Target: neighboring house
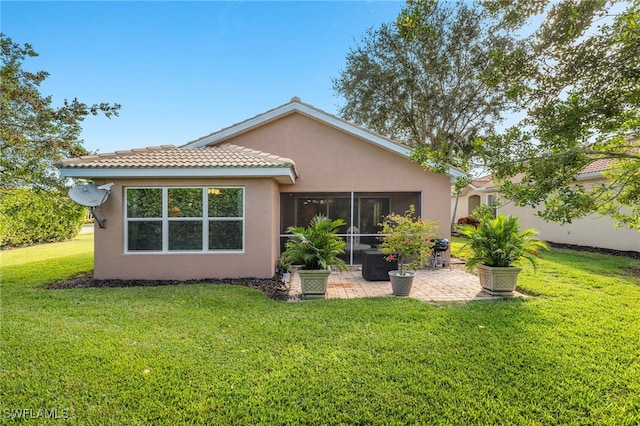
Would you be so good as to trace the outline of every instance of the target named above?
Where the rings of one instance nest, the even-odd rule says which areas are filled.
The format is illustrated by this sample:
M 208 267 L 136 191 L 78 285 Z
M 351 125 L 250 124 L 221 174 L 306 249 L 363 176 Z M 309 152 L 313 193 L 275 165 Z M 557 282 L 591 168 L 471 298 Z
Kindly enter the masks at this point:
M 497 213 L 518 216 L 522 228 L 534 228 L 540 232 L 540 238 L 549 242 L 624 251 L 640 252 L 640 232 L 629 228 L 616 228 L 613 219 L 608 216 L 589 215 L 584 218 L 573 220 L 571 224 L 561 224 L 553 222 L 546 222 L 536 214 L 536 209 L 529 207 L 518 207 L 509 201 L 500 199 L 500 194 L 494 184 L 490 174 L 476 179 L 461 191 L 455 218 L 456 223 L 461 217 L 470 216 L 475 207 L 480 204 L 490 205 L 496 201 L 499 205 L 496 209 Z M 577 178 L 586 187 L 597 185 L 605 179 L 601 173 L 607 169 L 608 160 L 599 160 L 586 167 Z M 452 194 L 452 207 L 455 203 L 455 194 Z
M 454 221 L 456 222 L 461 218 L 471 216 L 474 209 L 480 205 L 491 205 L 497 203 L 498 190 L 494 187 L 491 175 L 486 175 L 475 179 L 468 185 L 461 190 L 456 201 L 456 195 L 452 188 L 452 197 L 451 199 L 452 213 L 455 214 Z
M 344 259 L 351 264 L 359 264 L 362 250 L 378 245 L 379 224 L 389 212 L 405 212 L 413 203 L 419 215 L 440 222 L 442 237 L 449 237 L 451 177 L 461 175 L 459 170 L 451 169 L 449 175 L 427 172 L 409 159 L 410 149 L 293 98 L 289 103 L 179 147 L 161 146 L 64 160 L 56 164 L 63 176 L 93 180 L 97 185 L 114 182 L 108 201 L 97 211 L 98 216 L 107 218 L 106 228 L 96 228 L 94 278 L 99 279 L 197 279 L 206 278 L 271 277 L 286 238 L 285 231 L 290 226 L 306 226 L 314 215 L 322 213 L 333 219 L 342 218 L 347 223 L 340 231 L 347 243 Z

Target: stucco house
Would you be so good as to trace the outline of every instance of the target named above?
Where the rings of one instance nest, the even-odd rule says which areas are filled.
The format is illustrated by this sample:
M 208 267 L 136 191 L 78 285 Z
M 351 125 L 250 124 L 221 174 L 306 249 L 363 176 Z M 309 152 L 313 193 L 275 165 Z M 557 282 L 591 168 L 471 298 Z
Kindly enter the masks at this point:
M 408 148 L 293 98 L 286 104 L 181 146 L 162 146 L 62 160 L 56 164 L 62 176 L 92 180 L 97 185 L 113 183 L 109 198 L 96 212 L 107 220 L 105 229 L 96 227 L 94 278 L 99 279 L 174 279 L 179 280 L 209 278 L 269 277 L 273 275 L 289 226 L 306 226 L 314 214 L 323 213 L 333 219 L 342 218 L 348 224 L 339 231 L 347 243 L 344 257 L 348 264 L 360 264 L 362 251 L 378 244 L 377 234 L 382 218 L 391 212 L 405 212 L 413 203 L 419 215 L 440 222 L 442 237 L 449 237 L 451 178 L 463 174 L 452 167 L 448 175 L 427 172 L 410 160 Z
M 612 218 L 608 216 L 600 216 L 593 214 L 584 218 L 573 220 L 571 224 L 561 224 L 553 222 L 546 222 L 536 214 L 536 209 L 529 207 L 518 207 L 507 200 L 501 199 L 498 189 L 494 184 L 491 174 L 474 180 L 460 192 L 455 218 L 456 223 L 461 217 L 470 216 L 475 207 L 480 204 L 489 205 L 497 202 L 496 212 L 519 217 L 520 224 L 524 228 L 533 228 L 539 231 L 541 239 L 553 243 L 609 249 L 611 250 L 640 252 L 640 232 L 627 228 L 617 228 Z M 592 187 L 602 182 L 605 178 L 601 173 L 607 169 L 608 160 L 600 160 L 591 164 L 581 171 L 577 178 L 580 183 L 586 187 Z M 452 193 L 451 203 L 452 209 L 455 204 L 455 194 Z

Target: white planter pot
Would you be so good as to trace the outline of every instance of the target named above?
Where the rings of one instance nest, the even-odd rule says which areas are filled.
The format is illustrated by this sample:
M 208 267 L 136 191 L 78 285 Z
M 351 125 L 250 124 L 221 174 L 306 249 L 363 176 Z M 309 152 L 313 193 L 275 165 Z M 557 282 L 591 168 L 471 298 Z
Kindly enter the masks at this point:
M 483 265 L 477 265 L 477 269 L 480 281 L 480 285 L 489 293 L 494 295 L 511 296 L 516 289 L 517 279 L 518 275 L 522 269 L 517 267 L 494 267 Z
M 413 281 L 415 276 L 415 272 L 404 272 L 401 276 L 397 270 L 395 270 L 388 273 L 391 282 L 393 295 L 398 296 L 409 296 L 412 286 Z
M 300 278 L 302 293 L 302 297 L 305 299 L 324 299 L 326 295 L 329 275 L 331 274 L 331 270 L 306 270 L 300 269 L 298 272 Z

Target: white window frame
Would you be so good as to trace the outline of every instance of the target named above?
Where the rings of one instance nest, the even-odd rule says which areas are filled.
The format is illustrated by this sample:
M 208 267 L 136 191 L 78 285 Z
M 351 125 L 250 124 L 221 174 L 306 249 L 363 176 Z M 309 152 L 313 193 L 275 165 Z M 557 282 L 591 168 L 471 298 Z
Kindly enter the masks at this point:
M 124 228 L 124 250 L 125 254 L 164 254 L 215 253 L 217 254 L 232 253 L 236 254 L 245 252 L 246 236 L 246 191 L 244 186 L 230 186 L 218 185 L 216 186 L 165 186 L 161 187 L 147 186 L 132 186 L 124 188 L 124 201 L 123 206 Z M 128 203 L 128 189 L 162 189 L 162 217 L 129 218 L 127 209 Z M 169 189 L 202 189 L 203 204 L 202 217 L 172 217 L 168 216 L 168 195 Z M 143 222 L 146 221 L 153 221 L 162 222 L 162 250 L 129 250 L 128 230 L 130 222 Z M 208 217 L 208 191 L 211 189 L 242 189 L 242 209 L 240 217 Z M 175 222 L 198 221 L 202 222 L 202 250 L 169 250 L 169 222 Z M 209 249 L 209 223 L 212 221 L 242 221 L 242 230 L 241 249 Z

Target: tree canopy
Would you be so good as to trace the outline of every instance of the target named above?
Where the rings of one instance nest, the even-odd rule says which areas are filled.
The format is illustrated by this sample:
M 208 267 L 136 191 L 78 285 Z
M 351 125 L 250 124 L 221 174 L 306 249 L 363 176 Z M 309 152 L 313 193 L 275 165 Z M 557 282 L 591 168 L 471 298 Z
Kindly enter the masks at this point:
M 594 212 L 611 215 L 620 223 L 640 230 L 640 133 L 640 0 L 482 0 L 481 5 L 497 22 L 501 30 L 522 34 L 515 49 L 495 49 L 490 53 L 495 65 L 485 77 L 487 81 L 501 86 L 524 118 L 515 125 L 493 134 L 474 146 L 475 154 L 484 158 L 484 163 L 500 183 L 503 194 L 520 206 L 528 205 L 538 209 L 538 214 L 546 220 L 567 222 Z M 398 27 L 405 38 L 411 39 L 417 34 L 433 27 L 423 22 L 435 0 L 410 0 L 398 18 Z M 587 171 L 603 169 L 605 180 L 597 185 L 585 186 L 580 179 Z
M 30 72 L 23 69 L 23 63 L 25 59 L 38 56 L 32 46 L 28 44 L 20 45 L 4 34 L 0 34 L 0 42 L 2 65 L 0 72 L 0 148 L 2 152 L 0 159 L 0 189 L 29 188 L 60 188 L 65 186 L 65 180 L 60 178 L 52 164 L 59 159 L 88 154 L 80 139 L 81 124 L 85 117 L 102 113 L 107 117 L 117 116 L 121 105 L 105 103 L 88 105 L 75 98 L 70 101 L 65 99 L 60 107 L 52 106 L 52 96 L 44 96 L 40 93 L 39 86 L 49 75 L 46 71 Z
M 535 17 L 541 23 L 517 51 L 500 53 L 500 64 L 496 77 L 507 84 L 507 92 L 526 114 L 519 123 L 487 139 L 484 153 L 487 164 L 497 179 L 502 180 L 502 193 L 518 205 L 529 205 L 537 208 L 540 216 L 548 220 L 567 222 L 590 213 L 610 214 L 621 223 L 640 230 L 640 1 L 626 2 L 599 0 L 576 0 L 550 1 L 516 0 L 506 1 L 487 0 L 484 5 L 499 17 L 503 26 L 520 28 Z M 595 186 L 585 186 L 579 179 L 580 174 L 603 166 L 607 180 Z
M 346 59 L 346 67 L 333 82 L 334 91 L 346 100 L 339 113 L 347 119 L 414 148 L 414 159 L 433 170 L 444 171 L 449 164 L 469 170 L 473 155 L 478 153 L 477 145 L 478 138 L 490 134 L 508 106 L 508 99 L 499 81 L 489 81 L 487 77 L 492 76 L 494 64 L 492 52 L 498 50 L 508 52 L 513 48 L 511 40 L 504 32 L 492 30 L 488 16 L 481 10 L 465 3 L 433 2 L 408 5 L 406 11 L 415 6 L 413 31 L 409 33 L 404 25 L 384 24 L 376 29 L 370 29 L 358 45 L 350 50 Z

